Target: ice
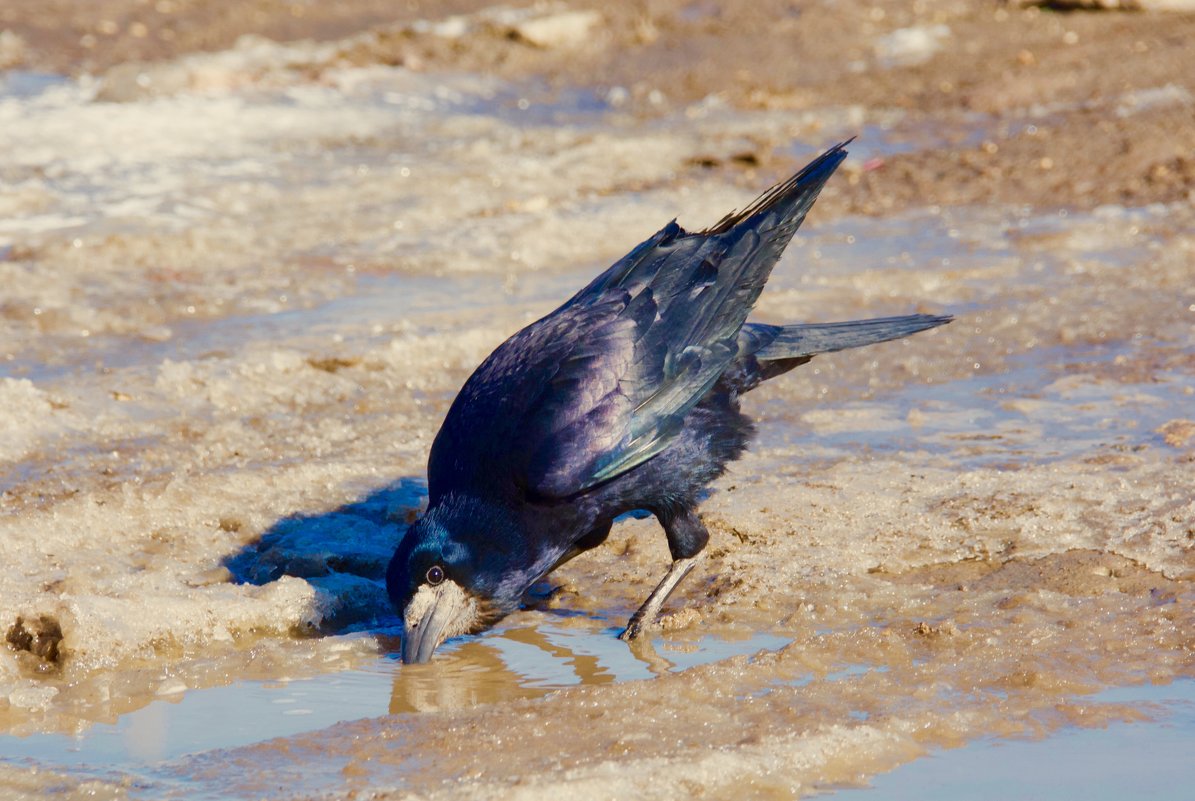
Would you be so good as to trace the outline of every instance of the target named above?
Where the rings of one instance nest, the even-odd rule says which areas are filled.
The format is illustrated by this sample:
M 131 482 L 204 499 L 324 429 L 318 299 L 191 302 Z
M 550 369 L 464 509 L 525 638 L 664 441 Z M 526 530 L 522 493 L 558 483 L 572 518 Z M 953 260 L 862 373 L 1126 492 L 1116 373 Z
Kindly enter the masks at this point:
M 1167 84 L 1156 88 L 1129 92 L 1121 96 L 1120 103 L 1116 110 L 1117 116 L 1127 116 L 1147 110 L 1174 105 L 1189 106 L 1195 101 L 1190 92 L 1183 87 L 1173 84 Z
M 888 66 L 908 66 L 920 64 L 928 61 L 942 48 L 951 35 L 951 29 L 943 24 L 928 26 L 916 26 L 897 29 L 876 39 L 873 46 L 880 62 Z
M 62 428 L 62 424 L 55 425 L 53 407 L 49 398 L 30 381 L 26 379 L 0 378 L 0 406 L 6 410 L 0 421 L 0 461 L 13 462 L 23 457 L 38 444 L 43 437 Z
M 538 17 L 517 23 L 514 27 L 514 32 L 521 38 L 539 47 L 572 47 L 583 43 L 591 35 L 591 31 L 601 20 L 601 15 L 593 11 L 564 11 L 559 13 Z
M 17 34 L 9 30 L 0 30 L 0 70 L 8 70 L 21 65 L 26 60 L 28 47 L 24 40 Z

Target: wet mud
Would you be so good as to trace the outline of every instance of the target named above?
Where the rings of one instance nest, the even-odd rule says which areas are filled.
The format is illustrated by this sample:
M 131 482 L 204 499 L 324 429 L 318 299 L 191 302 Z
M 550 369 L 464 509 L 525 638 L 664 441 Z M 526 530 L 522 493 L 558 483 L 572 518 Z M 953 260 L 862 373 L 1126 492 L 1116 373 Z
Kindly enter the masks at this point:
M 1106 688 L 1171 682 L 1195 676 L 1195 211 L 1191 196 L 1192 16 L 1180 13 L 1058 13 L 1010 5 L 687 3 L 446 7 L 251 3 L 239 18 L 216 4 L 56 3 L 53 29 L 20 0 L 0 13 L 0 280 L 0 779 L 18 797 L 543 797 L 792 797 L 865 784 L 879 772 L 971 742 L 1158 718 L 1158 710 L 1097 695 Z M 701 510 L 712 541 L 651 640 L 630 648 L 613 637 L 668 565 L 667 546 L 653 519 L 620 520 L 606 545 L 562 567 L 493 633 L 455 642 L 431 665 L 402 667 L 381 577 L 393 545 L 425 505 L 424 465 L 430 441 L 457 388 L 491 349 L 675 216 L 693 230 L 714 222 L 824 145 L 858 134 L 851 156 L 778 266 L 755 319 L 823 321 L 914 312 L 954 313 L 954 324 L 907 340 L 822 357 L 751 394 L 745 406 L 760 428 L 752 451 L 715 484 Z

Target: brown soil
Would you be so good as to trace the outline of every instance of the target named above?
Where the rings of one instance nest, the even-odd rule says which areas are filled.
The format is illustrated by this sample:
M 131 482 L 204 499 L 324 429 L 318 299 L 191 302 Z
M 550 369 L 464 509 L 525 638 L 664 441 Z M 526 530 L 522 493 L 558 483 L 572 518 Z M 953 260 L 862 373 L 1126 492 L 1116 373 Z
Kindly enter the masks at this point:
M 0 29 L 8 28 L 27 42 L 29 67 L 67 74 L 100 73 L 113 66 L 132 61 L 159 61 L 198 51 L 214 51 L 230 48 L 241 35 L 254 34 L 281 41 L 304 39 L 333 40 L 375 26 L 466 11 L 486 5 L 478 0 L 406 0 L 402 4 L 381 0 L 346 0 L 334 3 L 288 2 L 281 0 L 97 0 L 7 0 L 0 9 Z
M 282 40 L 305 38 L 328 40 L 372 30 L 344 56 L 351 60 L 493 73 L 509 79 L 535 78 L 554 86 L 622 87 L 638 113 L 650 114 L 713 96 L 745 108 L 811 109 L 849 105 L 906 112 L 900 129 L 929 146 L 857 166 L 851 191 L 829 191 L 821 210 L 881 213 L 913 204 L 1009 203 L 1087 208 L 1106 203 L 1141 204 L 1190 200 L 1195 186 L 1195 131 L 1191 96 L 1195 96 L 1195 15 L 1170 13 L 1053 12 L 1000 4 L 885 0 L 865 5 L 768 0 L 747 4 L 660 0 L 569 4 L 598 9 L 604 22 L 582 46 L 537 47 L 498 25 L 484 25 L 460 38 L 412 33 L 409 22 L 475 11 L 488 5 L 478 0 L 395 4 L 374 0 L 313 4 L 272 0 L 198 2 L 194 0 L 9 0 L 0 11 L 0 25 L 25 39 L 28 67 L 57 71 L 101 73 L 115 65 L 231 46 L 245 32 Z M 934 26 L 947 32 L 941 49 L 921 64 L 886 64 L 875 51 L 875 40 L 901 28 Z M 759 185 L 758 164 L 772 177 L 792 168 L 795 157 L 774 158 L 769 143 L 748 158 L 714 153 L 705 166 L 749 167 L 751 185 Z

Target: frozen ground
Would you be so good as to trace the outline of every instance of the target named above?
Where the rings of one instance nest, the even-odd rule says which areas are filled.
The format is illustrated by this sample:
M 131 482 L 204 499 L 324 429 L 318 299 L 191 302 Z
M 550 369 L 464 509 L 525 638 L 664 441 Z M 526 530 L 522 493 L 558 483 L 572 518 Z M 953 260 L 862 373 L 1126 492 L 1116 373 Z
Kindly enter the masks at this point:
M 904 109 L 855 106 L 743 109 L 714 98 L 639 112 L 608 93 L 489 75 L 343 63 L 343 46 L 244 41 L 234 50 L 76 80 L 9 71 L 0 87 L 0 554 L 0 756 L 0 776 L 18 793 L 256 797 L 370 792 L 446 797 L 726 795 L 746 787 L 782 798 L 861 781 L 939 747 L 1143 717 L 1140 703 L 1088 697 L 1107 688 L 1195 675 L 1195 290 L 1191 202 L 1061 208 L 1008 203 L 909 204 L 875 218 L 848 214 L 878 163 L 939 146 L 947 133 Z M 632 652 L 610 636 L 658 577 L 668 557 L 652 520 L 621 522 L 607 546 L 563 568 L 552 582 L 565 588 L 430 666 L 399 669 L 380 574 L 405 521 L 420 511 L 425 453 L 457 386 L 494 346 L 673 217 L 694 228 L 715 220 L 776 177 L 765 169 L 862 130 L 855 157 L 780 264 L 756 315 L 767 320 L 826 320 L 921 311 L 955 313 L 952 326 L 894 344 L 821 358 L 749 397 L 761 429 L 755 449 L 718 484 L 703 510 L 713 536 L 706 561 L 680 594 L 665 636 Z M 986 141 L 1019 135 L 983 116 L 951 118 L 955 139 Z

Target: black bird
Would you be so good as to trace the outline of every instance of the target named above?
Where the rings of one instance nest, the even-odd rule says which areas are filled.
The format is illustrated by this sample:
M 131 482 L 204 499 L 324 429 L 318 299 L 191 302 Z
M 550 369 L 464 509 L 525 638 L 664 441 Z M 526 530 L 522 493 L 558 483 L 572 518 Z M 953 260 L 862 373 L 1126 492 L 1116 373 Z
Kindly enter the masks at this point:
M 432 447 L 428 467 L 429 507 L 401 540 L 386 572 L 388 593 L 404 621 L 403 662 L 425 662 L 446 638 L 481 631 L 516 609 L 530 585 L 573 557 L 604 542 L 617 515 L 637 509 L 651 512 L 663 527 L 674 562 L 621 636 L 629 640 L 654 623 L 664 601 L 694 565 L 709 536 L 696 511 L 702 489 L 743 453 L 754 428 L 740 410 L 740 395 L 820 354 L 895 339 L 950 322 L 950 316 L 916 315 L 836 323 L 779 326 L 745 322 L 772 269 L 831 174 L 845 158 L 845 142 L 830 149 L 790 179 L 768 190 L 747 208 L 698 233 L 685 232 L 674 220 L 554 311 L 515 334 L 495 350 L 469 378 L 452 405 Z

